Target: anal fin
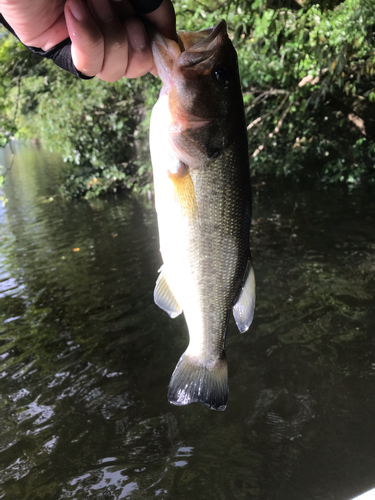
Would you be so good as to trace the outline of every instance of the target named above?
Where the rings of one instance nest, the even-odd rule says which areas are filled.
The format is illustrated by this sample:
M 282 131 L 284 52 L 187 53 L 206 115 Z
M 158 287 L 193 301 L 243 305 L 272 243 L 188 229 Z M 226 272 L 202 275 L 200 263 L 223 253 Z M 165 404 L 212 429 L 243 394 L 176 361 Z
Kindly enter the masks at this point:
M 154 292 L 154 300 L 157 305 L 162 309 L 168 313 L 171 318 L 175 318 L 183 311 L 170 288 L 164 273 L 163 267 L 162 266 L 160 274 L 157 280 Z
M 255 290 L 255 277 L 252 264 L 250 259 L 247 267 L 245 277 L 245 281 L 238 300 L 233 309 L 233 314 L 238 328 L 241 333 L 247 331 L 250 326 L 253 319 L 255 304 L 256 291 Z

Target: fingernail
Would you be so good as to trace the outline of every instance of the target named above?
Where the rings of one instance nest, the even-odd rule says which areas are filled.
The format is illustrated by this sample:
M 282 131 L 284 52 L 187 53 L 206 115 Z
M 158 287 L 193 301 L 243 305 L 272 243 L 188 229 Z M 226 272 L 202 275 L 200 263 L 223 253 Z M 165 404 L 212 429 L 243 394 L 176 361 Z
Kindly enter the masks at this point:
M 114 18 L 112 9 L 108 1 L 106 0 L 92 0 L 92 4 L 95 10 L 95 11 L 100 19 L 105 22 L 109 22 L 113 20 L 113 18 Z
M 88 12 L 85 5 L 84 4 L 81 0 L 71 0 L 68 6 L 72 14 L 76 20 L 81 22 L 88 18 Z
M 147 39 L 144 27 L 142 23 L 136 24 L 127 25 L 126 29 L 127 33 L 128 41 L 131 47 L 135 51 L 140 51 L 144 50 L 147 44 Z

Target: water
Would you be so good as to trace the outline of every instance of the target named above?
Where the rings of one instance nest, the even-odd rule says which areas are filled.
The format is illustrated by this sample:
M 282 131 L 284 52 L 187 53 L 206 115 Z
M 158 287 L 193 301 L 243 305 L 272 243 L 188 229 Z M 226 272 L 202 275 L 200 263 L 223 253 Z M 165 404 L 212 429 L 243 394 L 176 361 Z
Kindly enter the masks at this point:
M 167 384 L 177 361 L 187 345 L 187 332 L 183 317 L 172 320 L 153 304 L 153 288 L 161 262 L 153 203 L 145 199 L 123 195 L 95 201 L 65 202 L 55 196 L 60 158 L 36 149 L 20 151 L 4 186 L 8 201 L 0 212 L 0 497 L 9 500 L 60 499 L 147 499 L 346 500 L 375 487 L 375 370 L 374 347 L 375 303 L 375 195 L 362 191 L 287 189 L 278 184 L 254 186 L 253 254 L 258 288 L 256 315 L 251 330 L 242 336 L 231 322 L 227 342 L 230 385 L 229 403 L 226 412 L 212 412 L 200 405 L 174 407 L 166 400 Z

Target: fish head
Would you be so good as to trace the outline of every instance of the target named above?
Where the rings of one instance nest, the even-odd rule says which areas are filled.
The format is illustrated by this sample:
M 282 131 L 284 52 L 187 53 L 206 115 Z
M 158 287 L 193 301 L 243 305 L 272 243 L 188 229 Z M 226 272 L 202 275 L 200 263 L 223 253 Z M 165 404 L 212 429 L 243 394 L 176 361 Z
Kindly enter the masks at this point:
M 198 32 L 180 32 L 178 44 L 159 35 L 154 40 L 152 44 L 155 63 L 163 83 L 162 94 L 168 94 L 169 126 L 170 141 L 178 158 L 191 168 L 196 168 L 209 160 L 218 156 L 227 148 L 239 127 L 243 126 L 243 104 L 238 69 L 237 54 L 227 33 L 226 24 L 223 19 L 214 27 Z

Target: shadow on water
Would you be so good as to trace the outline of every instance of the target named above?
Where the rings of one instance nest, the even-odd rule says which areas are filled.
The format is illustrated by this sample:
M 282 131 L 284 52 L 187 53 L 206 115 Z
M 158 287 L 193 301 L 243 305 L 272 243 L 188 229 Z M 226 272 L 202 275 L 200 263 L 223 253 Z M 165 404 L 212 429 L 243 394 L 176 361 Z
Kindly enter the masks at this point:
M 60 159 L 37 149 L 20 150 L 4 188 L 8 201 L 0 210 L 0 499 L 205 499 L 310 500 L 349 499 L 375 486 L 375 371 L 374 348 L 375 303 L 375 196 L 358 191 L 285 189 L 280 185 L 255 187 L 252 244 L 258 287 L 256 317 L 250 331 L 242 336 L 231 323 L 227 343 L 230 378 L 230 401 L 225 413 L 211 412 L 197 404 L 177 409 L 166 401 L 166 389 L 172 372 L 188 340 L 183 318 L 172 320 L 153 304 L 153 289 L 160 263 L 156 219 L 152 201 L 123 195 L 94 201 L 67 202 L 52 196 L 58 183 Z

